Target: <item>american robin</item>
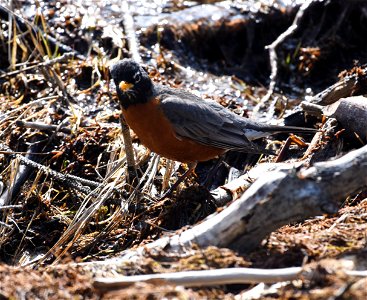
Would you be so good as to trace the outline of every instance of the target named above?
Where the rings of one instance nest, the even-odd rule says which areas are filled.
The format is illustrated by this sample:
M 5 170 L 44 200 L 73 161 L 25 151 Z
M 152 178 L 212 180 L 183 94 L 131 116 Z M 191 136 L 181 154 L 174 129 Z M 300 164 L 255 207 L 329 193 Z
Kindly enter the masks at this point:
M 110 71 L 117 88 L 118 96 L 126 122 L 138 136 L 142 143 L 154 152 L 167 158 L 186 163 L 190 166 L 189 171 L 193 170 L 197 162 L 210 160 L 219 156 L 230 150 L 251 153 L 268 153 L 270 152 L 251 141 L 280 132 L 309 133 L 316 129 L 269 125 L 244 118 L 234 113 L 215 102 L 205 101 L 189 92 L 179 89 L 172 88 L 153 83 L 145 70 L 132 59 L 124 59 L 112 65 Z

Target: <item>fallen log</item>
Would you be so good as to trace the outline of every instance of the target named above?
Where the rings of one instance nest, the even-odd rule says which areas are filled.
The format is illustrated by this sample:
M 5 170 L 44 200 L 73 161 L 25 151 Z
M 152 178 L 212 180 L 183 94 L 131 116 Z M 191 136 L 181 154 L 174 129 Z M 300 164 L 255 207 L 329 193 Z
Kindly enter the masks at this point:
M 194 244 L 200 247 L 214 246 L 230 248 L 242 252 L 249 252 L 259 245 L 268 234 L 280 227 L 291 222 L 301 221 L 307 218 L 323 214 L 331 214 L 337 212 L 339 205 L 348 196 L 364 188 L 367 184 L 367 145 L 337 159 L 318 163 L 309 168 L 303 168 L 290 164 L 286 170 L 282 164 L 282 169 L 270 172 L 256 181 L 243 195 L 239 200 L 234 202 L 222 211 L 210 216 L 201 223 L 181 233 L 171 236 L 167 236 L 137 249 L 124 251 L 123 256 L 101 262 L 84 263 L 78 265 L 91 268 L 95 271 L 103 266 L 110 268 L 126 263 L 139 260 L 143 254 L 163 250 L 171 253 L 186 251 Z
M 275 171 L 271 172 L 257 180 L 244 194 L 240 199 L 215 216 L 210 217 L 202 223 L 178 235 L 168 238 L 166 250 L 176 251 L 185 246 L 195 243 L 202 247 L 213 245 L 220 247 L 225 247 L 242 252 L 248 252 L 258 246 L 269 233 L 286 224 L 303 220 L 310 217 L 326 213 L 335 213 L 338 209 L 339 204 L 349 195 L 363 188 L 367 183 L 367 146 L 346 155 L 336 160 L 315 164 L 312 168 L 298 170 L 291 164 L 288 170 Z

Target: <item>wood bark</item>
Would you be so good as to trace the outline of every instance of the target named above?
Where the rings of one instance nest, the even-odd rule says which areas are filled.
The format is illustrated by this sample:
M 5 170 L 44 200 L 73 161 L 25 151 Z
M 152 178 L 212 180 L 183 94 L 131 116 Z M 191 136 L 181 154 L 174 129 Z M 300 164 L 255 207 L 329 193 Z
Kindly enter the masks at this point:
M 348 196 L 362 189 L 367 186 L 367 145 L 337 159 L 318 163 L 309 168 L 304 168 L 290 164 L 286 169 L 283 163 L 280 169 L 270 172 L 258 179 L 241 197 L 219 213 L 210 216 L 201 223 L 179 234 L 164 237 L 156 241 L 134 250 L 127 250 L 122 257 L 116 258 L 102 262 L 93 262 L 88 265 L 94 268 L 98 265 L 110 266 L 138 259 L 146 252 L 158 251 L 179 252 L 183 249 L 189 249 L 194 243 L 201 247 L 213 246 L 230 248 L 242 252 L 247 252 L 256 248 L 268 234 L 280 227 L 291 222 L 301 221 L 313 216 L 336 213 L 340 204 Z
M 367 126 L 366 128 L 367 120 L 367 98 L 362 96 L 357 96 L 339 99 L 336 103 L 326 106 L 323 110 L 324 114 L 329 117 L 333 117 L 337 119 L 341 126 L 351 133 L 357 134 L 360 139 L 367 142 Z
M 367 74 L 367 67 L 363 67 L 357 72 L 348 75 L 341 79 L 337 82 L 323 91 L 314 96 L 311 100 L 312 103 L 324 106 L 334 103 L 340 99 L 352 96 L 364 94 L 366 92 Z
M 346 131 L 350 133 L 355 135 L 364 142 L 367 141 L 367 130 L 366 126 L 367 120 L 367 98 L 362 96 L 355 96 L 353 97 L 342 98 L 333 103 L 329 105 L 323 106 L 307 102 L 302 102 L 302 108 L 309 114 L 319 117 L 323 115 L 331 118 L 335 118 Z

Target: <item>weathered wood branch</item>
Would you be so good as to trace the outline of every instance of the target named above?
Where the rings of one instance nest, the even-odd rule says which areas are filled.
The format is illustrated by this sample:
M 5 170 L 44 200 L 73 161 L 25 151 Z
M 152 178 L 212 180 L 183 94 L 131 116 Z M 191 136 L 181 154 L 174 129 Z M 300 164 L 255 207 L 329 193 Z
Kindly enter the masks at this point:
M 290 267 L 292 268 L 269 269 L 243 268 L 228 268 L 211 270 L 189 271 L 179 272 L 129 276 L 122 276 L 114 278 L 96 278 L 94 282 L 94 287 L 100 290 L 105 291 L 127 287 L 135 283 L 142 282 L 154 284 L 158 285 L 167 284 L 183 285 L 187 287 L 210 286 L 228 284 L 243 284 L 266 283 L 271 283 L 288 281 L 298 279 L 302 277 L 306 277 L 310 278 L 316 275 L 316 271 L 309 268 L 304 269 L 301 267 Z M 343 271 L 347 276 L 356 277 L 367 277 L 367 271 L 354 270 L 344 269 Z
M 367 114 L 367 98 L 362 96 L 356 96 L 352 97 L 342 98 L 333 103 L 329 105 L 323 106 L 315 104 L 308 102 L 302 102 L 302 108 L 309 114 L 319 117 L 323 115 L 331 118 L 335 118 L 340 124 L 340 125 L 350 133 L 355 133 L 361 140 L 366 141 L 367 139 L 367 130 L 366 126 Z
M 31 122 L 18 120 L 15 123 L 16 126 L 26 128 L 30 128 L 42 131 L 48 131 L 57 132 L 57 131 L 69 134 L 73 133 L 72 132 L 71 128 L 66 127 L 61 125 L 52 125 L 44 123 L 38 122 Z
M 328 105 L 334 103 L 340 99 L 346 97 L 360 95 L 366 92 L 367 74 L 367 67 L 365 67 L 356 72 L 346 76 L 334 84 L 323 91 L 314 96 L 311 100 L 312 103 L 323 106 Z
M 335 103 L 327 106 L 323 109 L 324 115 L 336 118 L 343 128 L 344 128 L 351 133 L 357 134 L 359 138 L 366 142 L 367 138 L 367 98 L 362 96 L 355 96 L 341 99 Z
M 97 278 L 94 282 L 94 286 L 100 290 L 109 290 L 127 287 L 138 282 L 143 282 L 155 284 L 171 284 L 189 286 L 204 286 L 230 284 L 260 283 L 258 282 L 272 283 L 282 281 L 294 280 L 297 279 L 302 271 L 302 267 L 291 267 L 293 268 L 273 269 L 237 268 L 229 268 L 212 270 L 190 271 L 171 273 L 151 274 L 147 275 L 125 276 L 114 278 Z
M 268 234 L 281 226 L 292 222 L 304 220 L 309 217 L 325 213 L 335 213 L 338 208 L 338 204 L 348 196 L 367 185 L 367 145 L 334 161 L 319 163 L 308 169 L 293 169 L 271 172 L 257 180 L 244 194 L 241 199 L 235 202 L 222 212 L 187 231 L 170 239 L 169 244 L 173 249 L 179 249 L 180 245 L 187 245 L 191 243 L 196 243 L 203 247 L 214 244 L 219 247 L 227 247 L 240 251 L 249 251 L 256 247 Z
M 219 207 L 223 206 L 232 201 L 236 200 L 241 197 L 246 190 L 252 185 L 254 181 L 263 176 L 267 176 L 267 173 L 277 170 L 289 170 L 289 163 L 262 163 L 257 165 L 245 174 L 231 181 L 224 185 L 220 186 L 214 190 L 210 191 L 210 193 L 216 206 Z
M 226 247 L 243 252 L 249 251 L 257 247 L 268 234 L 280 227 L 291 222 L 300 221 L 310 217 L 326 213 L 330 214 L 337 212 L 339 205 L 348 196 L 367 186 L 367 145 L 332 161 L 317 163 L 309 168 L 302 168 L 291 164 L 286 169 L 283 163 L 282 168 L 268 173 L 259 179 L 245 192 L 241 198 L 219 213 L 209 216 L 206 220 L 190 229 L 170 237 L 165 237 L 137 249 L 126 251 L 122 257 L 102 262 L 89 263 L 89 267 L 117 265 L 128 261 L 137 260 L 144 253 L 163 249 L 169 252 L 179 252 L 183 249 L 188 249 L 193 244 L 203 247 L 211 246 Z

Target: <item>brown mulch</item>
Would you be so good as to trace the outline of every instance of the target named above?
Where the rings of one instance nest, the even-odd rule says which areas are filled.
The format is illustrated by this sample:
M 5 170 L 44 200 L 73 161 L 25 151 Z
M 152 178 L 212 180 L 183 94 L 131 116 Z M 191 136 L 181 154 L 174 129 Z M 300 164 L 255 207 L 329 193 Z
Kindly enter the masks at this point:
M 99 297 L 92 285 L 92 279 L 89 275 L 84 275 L 81 269 L 75 268 L 69 268 L 62 271 L 42 269 L 38 270 L 32 270 L 31 268 L 15 267 L 4 265 L 0 265 L 0 298 L 3 299 L 98 299 Z
M 232 267 L 251 267 L 274 268 L 305 265 L 306 270 L 313 270 L 312 277 L 307 277 L 285 284 L 278 289 L 276 294 L 266 294 L 263 299 L 324 299 L 340 295 L 340 299 L 363 299 L 367 298 L 366 279 L 347 277 L 343 270 L 348 267 L 348 261 L 353 261 L 356 266 L 361 269 L 367 269 L 366 235 L 367 229 L 367 198 L 354 205 L 343 207 L 337 215 L 329 217 L 323 216 L 297 224 L 284 226 L 274 233 L 265 241 L 265 246 L 248 255 L 242 256 L 228 249 L 220 249 L 212 246 L 205 249 L 192 249 L 189 254 L 179 257 L 168 255 L 163 251 L 159 253 L 150 253 L 137 264 L 126 265 L 122 274 L 147 274 L 163 272 L 174 272 L 186 270 L 202 270 Z M 101 294 L 93 288 L 93 279 L 91 275 L 80 267 L 69 265 L 51 267 L 35 270 L 25 267 L 15 267 L 0 265 L 0 293 L 6 298 L 19 298 L 23 296 L 28 299 L 34 298 L 47 299 L 95 299 L 99 298 L 106 299 L 160 299 L 164 297 L 183 299 L 197 298 L 224 299 L 233 299 L 235 294 L 240 294 L 252 287 L 248 285 L 233 285 L 194 289 L 164 285 L 154 285 L 146 283 L 139 283 L 120 290 Z

